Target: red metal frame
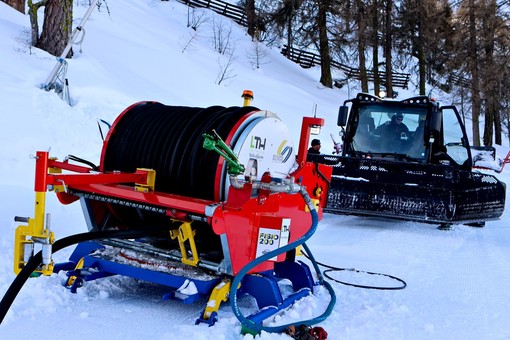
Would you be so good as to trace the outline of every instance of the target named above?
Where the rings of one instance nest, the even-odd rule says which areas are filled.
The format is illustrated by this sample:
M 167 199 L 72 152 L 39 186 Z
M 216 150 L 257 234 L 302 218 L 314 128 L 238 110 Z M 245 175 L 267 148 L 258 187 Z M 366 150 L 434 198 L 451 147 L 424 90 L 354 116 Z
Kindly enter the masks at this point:
M 311 226 L 311 217 L 300 193 L 270 193 L 266 190 L 259 190 L 257 196 L 253 196 L 251 183 L 247 183 L 240 189 L 231 187 L 227 202 L 212 201 L 154 191 L 136 191 L 134 184 L 148 185 L 150 170 L 138 169 L 135 173 L 116 172 L 97 172 L 90 168 L 58 161 L 49 157 L 48 152 L 37 152 L 36 163 L 35 190 L 41 192 L 56 189 L 62 203 L 70 203 L 79 197 L 66 192 L 66 189 L 122 200 L 143 203 L 164 209 L 167 216 L 184 221 L 191 214 L 203 216 L 217 235 L 225 235 L 227 239 L 232 269 L 234 275 L 256 257 L 259 229 L 269 227 L 264 224 L 268 221 L 279 221 L 283 219 L 290 219 L 290 237 L 288 242 L 292 242 L 303 236 Z M 321 118 L 304 117 L 298 154 L 299 168 L 292 174 L 300 184 L 306 186 L 311 198 L 316 201 L 320 219 L 323 213 L 320 208 L 326 205 L 326 195 L 333 168 L 325 165 L 306 162 L 310 130 L 314 126 L 322 126 L 325 121 Z M 273 261 L 266 261 L 249 272 L 259 272 L 273 269 L 274 265 Z M 218 163 L 217 176 L 221 176 L 223 162 Z M 237 128 L 255 111 L 247 114 L 238 124 Z M 228 144 L 235 135 L 231 133 L 226 140 Z M 276 261 L 283 261 L 286 254 L 281 254 Z M 113 127 L 107 137 L 107 141 L 114 132 Z M 219 188 L 217 187 L 215 197 L 219 195 Z M 270 174 L 267 174 L 267 181 L 271 181 Z M 132 106 L 122 113 L 128 112 Z M 219 186 L 220 180 L 215 181 Z M 98 204 L 104 204 L 97 200 Z
M 36 168 L 35 191 L 42 192 L 47 191 L 48 185 L 63 185 L 67 186 L 72 185 L 94 184 L 99 183 L 103 184 L 112 183 L 147 183 L 148 171 L 139 169 L 133 173 L 98 173 L 89 168 L 68 163 L 67 161 L 62 162 L 49 158 L 49 152 L 40 151 L 36 153 Z M 66 174 L 53 172 L 49 169 L 55 169 L 75 172 L 75 174 Z
M 305 164 L 307 157 L 307 151 L 309 147 L 310 134 L 312 127 L 317 126 L 324 126 L 324 118 L 307 117 L 303 117 L 302 125 L 299 144 L 297 159 L 297 163 L 301 166 Z
M 128 183 L 147 184 L 149 174 L 149 170 L 138 169 L 133 173 L 123 173 L 119 172 L 105 173 L 96 172 L 89 168 L 73 164 L 69 164 L 67 160 L 63 162 L 58 161 L 54 158 L 49 158 L 49 152 L 39 151 L 36 154 L 35 192 L 44 192 L 55 189 L 55 187 L 62 187 L 58 190 L 55 190 L 58 198 L 62 204 L 70 204 L 79 198 L 68 194 L 66 189 L 72 186 L 73 188 L 95 184 L 102 185 L 111 184 Z M 62 171 L 69 171 L 74 173 L 62 173 Z M 129 191 L 133 191 L 133 187 L 129 187 Z
M 500 172 L 502 172 L 504 168 L 505 164 L 510 163 L 510 151 L 509 151 L 506 156 L 502 164 L 502 166 L 500 170 Z
M 211 201 L 158 192 L 142 192 L 134 190 L 133 186 L 126 185 L 122 183 L 138 183 L 143 184 L 147 183 L 148 170 L 138 170 L 133 173 L 118 172 L 106 173 L 98 173 L 89 168 L 58 161 L 54 159 L 50 159 L 47 152 L 39 151 L 36 155 L 35 191 L 44 192 L 48 190 L 48 186 L 62 186 L 76 190 L 110 197 L 114 197 L 131 201 L 146 203 L 168 209 L 175 209 L 182 210 L 198 214 L 204 214 L 206 207 L 216 202 Z M 52 169 L 62 170 L 76 172 L 72 174 L 51 173 Z M 73 201 L 67 198 L 65 203 L 70 203 Z M 169 213 L 166 215 L 173 215 L 176 213 Z
M 145 203 L 167 209 L 167 215 L 175 215 L 168 210 L 175 209 L 185 211 L 196 214 L 204 215 L 205 213 L 206 207 L 216 203 L 216 202 L 200 199 L 199 199 L 153 191 L 145 193 L 143 192 L 135 191 L 132 186 L 117 184 L 113 185 L 97 184 L 87 184 L 85 185 L 74 185 L 73 189 L 80 191 L 93 193 L 99 195 L 118 198 L 124 200 Z

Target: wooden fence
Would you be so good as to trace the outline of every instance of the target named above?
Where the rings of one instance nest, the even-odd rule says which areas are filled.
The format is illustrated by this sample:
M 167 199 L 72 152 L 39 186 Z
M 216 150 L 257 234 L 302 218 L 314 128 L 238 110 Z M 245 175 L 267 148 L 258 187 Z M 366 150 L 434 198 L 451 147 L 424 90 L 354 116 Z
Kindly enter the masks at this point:
M 281 52 L 284 55 L 289 59 L 297 63 L 304 68 L 309 68 L 314 66 L 320 64 L 320 55 L 310 52 L 298 49 L 292 48 L 289 51 L 287 46 L 284 46 Z M 360 70 L 333 60 L 331 62 L 332 67 L 339 69 L 344 72 L 347 78 L 361 80 L 361 75 Z M 393 87 L 397 87 L 407 89 L 410 76 L 411 74 L 392 72 L 392 83 Z M 379 71 L 378 76 L 381 85 L 386 82 L 386 71 Z M 369 81 L 375 81 L 374 72 L 371 70 L 367 70 L 367 76 Z M 335 86 L 340 86 L 341 80 L 335 80 Z
M 241 25 L 246 27 L 247 23 L 246 14 L 243 7 L 241 7 L 219 0 L 176 0 L 190 7 L 199 8 L 205 8 L 210 9 L 219 14 L 229 18 Z
M 450 78 L 452 83 L 463 87 L 470 88 L 471 86 L 471 82 L 469 79 L 456 75 L 451 75 Z

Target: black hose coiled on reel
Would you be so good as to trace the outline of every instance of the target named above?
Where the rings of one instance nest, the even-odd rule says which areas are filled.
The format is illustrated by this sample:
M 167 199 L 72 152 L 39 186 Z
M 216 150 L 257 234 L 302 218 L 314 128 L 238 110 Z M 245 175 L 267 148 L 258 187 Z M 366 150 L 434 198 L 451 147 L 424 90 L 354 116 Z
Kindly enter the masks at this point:
M 175 106 L 168 106 L 155 102 L 142 102 L 132 106 L 124 111 L 112 126 L 105 142 L 102 155 L 101 170 L 106 171 L 118 170 L 128 172 L 132 172 L 139 168 L 148 168 L 156 170 L 156 190 L 162 192 L 209 200 L 213 200 L 215 196 L 215 187 L 217 179 L 218 154 L 203 149 L 203 133 L 209 133 L 214 129 L 224 141 L 242 117 L 258 109 L 251 107 L 230 107 L 214 106 L 206 108 L 199 108 Z

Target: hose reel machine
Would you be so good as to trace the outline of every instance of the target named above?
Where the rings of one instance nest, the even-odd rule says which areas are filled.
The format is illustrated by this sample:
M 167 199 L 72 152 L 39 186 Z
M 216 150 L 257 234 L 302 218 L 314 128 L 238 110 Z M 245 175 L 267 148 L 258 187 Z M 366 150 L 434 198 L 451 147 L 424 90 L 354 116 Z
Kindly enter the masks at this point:
M 313 291 L 314 287 L 323 283 L 320 273 L 318 282 L 307 264 L 296 260 L 296 251 L 313 233 L 322 214 L 332 168 L 318 164 L 305 162 L 307 154 L 296 156 L 289 130 L 277 115 L 250 106 L 232 107 L 213 106 L 206 108 L 172 106 L 146 101 L 134 104 L 123 111 L 111 126 L 105 139 L 98 167 L 70 163 L 77 158 L 70 157 L 61 162 L 44 152 L 37 152 L 35 181 L 36 207 L 34 218 L 16 218 L 28 224 L 19 226 L 16 232 L 14 268 L 16 273 L 20 273 L 33 257 L 34 250 L 41 247 L 45 255 L 35 271 L 46 275 L 63 270 L 67 272 L 67 284 L 74 292 L 87 281 L 118 274 L 152 282 L 170 287 L 166 297 L 190 303 L 209 295 L 209 301 L 197 321 L 212 324 L 217 320 L 220 303 L 229 299 L 236 315 L 248 331 L 257 332 L 264 329 L 263 321 Z M 54 191 L 63 205 L 80 200 L 89 233 L 83 242 L 79 241 L 68 262 L 56 264 L 51 260 L 51 246 L 55 242 L 44 207 L 46 191 Z M 245 293 L 253 296 L 260 310 L 246 318 L 241 314 L 236 304 L 237 296 Z M 305 153 L 310 129 L 323 125 L 323 119 L 305 117 L 303 121 L 299 150 Z M 280 279 L 290 279 L 294 293 L 284 298 L 277 285 Z M 323 319 L 324 315 L 308 323 L 315 323 Z M 334 303 L 334 294 L 331 289 L 332 299 L 329 311 Z

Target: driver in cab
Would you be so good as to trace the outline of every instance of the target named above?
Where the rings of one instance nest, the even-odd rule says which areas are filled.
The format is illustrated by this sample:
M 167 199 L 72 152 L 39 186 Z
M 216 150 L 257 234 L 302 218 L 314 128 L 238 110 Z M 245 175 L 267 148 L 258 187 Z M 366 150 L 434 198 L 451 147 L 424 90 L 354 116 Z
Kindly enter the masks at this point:
M 391 121 L 388 121 L 379 126 L 375 131 L 375 134 L 381 136 L 385 139 L 394 141 L 402 139 L 406 139 L 409 132 L 408 128 L 403 122 L 404 117 L 402 113 L 398 113 L 392 116 Z

